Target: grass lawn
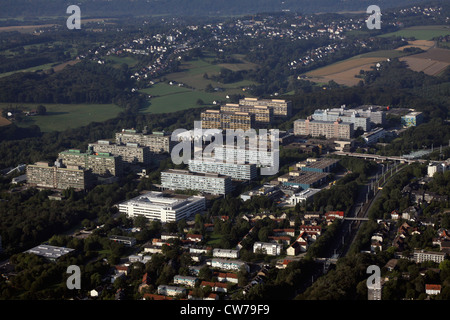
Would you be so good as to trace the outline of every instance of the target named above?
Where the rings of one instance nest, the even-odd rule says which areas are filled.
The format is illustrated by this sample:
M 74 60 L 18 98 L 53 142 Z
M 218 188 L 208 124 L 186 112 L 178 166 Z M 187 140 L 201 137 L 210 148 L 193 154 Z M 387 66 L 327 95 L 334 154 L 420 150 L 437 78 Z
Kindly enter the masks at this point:
M 413 37 L 419 40 L 431 40 L 435 37 L 449 35 L 450 33 L 450 26 L 415 26 L 407 28 L 394 32 L 385 34 L 379 36 L 383 37 L 398 36 L 409 38 Z
M 87 125 L 92 122 L 102 122 L 115 117 L 123 110 L 116 105 L 112 104 L 43 104 L 47 110 L 47 115 L 41 116 L 25 117 L 23 122 L 18 124 L 20 126 L 25 126 L 38 125 L 43 132 L 58 131 L 63 131 L 69 128 L 75 128 Z M 34 110 L 39 104 L 0 103 L 0 109 L 1 109 L 10 105 L 15 106 L 23 106 L 22 110 Z
M 210 235 L 209 233 L 209 241 L 205 244 L 208 245 L 219 245 L 221 241 L 222 237 L 221 235 L 215 233 L 211 233 Z

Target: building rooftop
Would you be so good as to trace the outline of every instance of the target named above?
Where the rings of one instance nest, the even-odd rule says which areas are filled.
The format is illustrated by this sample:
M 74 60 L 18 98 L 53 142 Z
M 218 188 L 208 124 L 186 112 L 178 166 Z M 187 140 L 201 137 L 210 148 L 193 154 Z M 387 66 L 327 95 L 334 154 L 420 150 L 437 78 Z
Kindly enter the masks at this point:
M 49 259 L 57 259 L 62 256 L 71 252 L 75 250 L 74 249 L 54 246 L 42 244 L 30 249 L 24 252 L 28 253 L 32 253 Z
M 327 158 L 321 158 L 317 159 L 313 158 L 310 158 L 305 161 L 299 162 L 295 165 L 298 167 L 307 167 L 320 169 L 324 169 L 329 167 L 339 162 L 339 159 Z
M 298 171 L 299 175 L 297 176 L 290 175 L 289 173 L 278 177 L 278 181 L 283 182 L 295 183 L 300 184 L 313 184 L 320 180 L 324 178 L 328 175 L 328 173 L 310 172 L 302 171 Z
M 187 170 L 175 169 L 168 169 L 162 172 L 162 173 L 166 172 L 171 173 L 187 175 L 196 176 L 213 177 L 227 179 L 225 178 L 229 178 L 229 176 L 219 174 L 215 173 L 205 173 L 191 172 Z
M 145 207 L 155 207 L 171 209 L 175 209 L 189 204 L 195 201 L 200 200 L 205 198 L 201 196 L 176 195 L 160 192 L 152 191 L 145 194 L 123 202 L 120 204 Z

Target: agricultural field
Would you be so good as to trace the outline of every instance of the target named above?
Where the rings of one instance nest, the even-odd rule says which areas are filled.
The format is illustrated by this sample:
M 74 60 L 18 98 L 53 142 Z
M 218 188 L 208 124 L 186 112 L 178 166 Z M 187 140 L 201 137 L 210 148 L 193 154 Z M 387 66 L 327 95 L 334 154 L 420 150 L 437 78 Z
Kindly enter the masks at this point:
M 400 58 L 400 60 L 404 61 L 408 64 L 409 68 L 415 71 L 424 73 L 432 76 L 436 76 L 443 72 L 450 64 L 450 49 L 435 48 L 431 48 L 425 52 L 413 55 Z
M 384 61 L 387 59 L 398 58 L 402 61 L 406 61 L 411 69 L 418 72 L 422 71 L 433 76 L 440 74 L 450 63 L 450 50 L 438 48 L 435 47 L 435 41 L 425 40 L 410 40 L 407 45 L 398 48 L 394 50 L 381 50 L 358 55 L 348 59 L 341 61 L 332 64 L 303 74 L 309 80 L 319 83 L 327 83 L 332 80 L 341 85 L 353 86 L 358 84 L 361 79 L 356 77 L 360 72 L 360 70 L 368 71 L 378 62 Z M 417 47 L 427 52 L 414 55 L 408 56 L 402 50 L 410 47 Z
M 435 41 L 425 40 L 411 40 L 413 41 L 408 41 L 408 45 L 403 46 L 396 49 L 394 50 L 400 51 L 405 50 L 403 49 L 414 47 L 419 48 L 425 51 L 426 51 L 435 46 L 436 44 L 436 42 Z
M 386 60 L 388 58 L 401 55 L 401 53 L 390 50 L 382 50 L 384 51 L 373 52 L 356 56 L 309 72 L 303 74 L 311 81 L 321 83 L 327 83 L 332 80 L 339 84 L 350 86 L 357 85 L 361 79 L 354 76 L 359 74 L 361 70 L 367 71 L 378 62 Z
M 23 33 L 34 33 L 35 31 L 36 30 L 44 28 L 49 28 L 55 26 L 55 24 L 45 24 L 43 25 L 32 25 L 12 26 L 0 27 L 0 32 L 8 32 L 17 31 Z
M 0 126 L 3 126 L 8 125 L 12 122 L 7 119 L 1 116 L 0 117 Z
M 450 34 L 450 27 L 445 25 L 441 26 L 435 26 L 415 26 L 402 29 L 398 31 L 381 35 L 381 37 L 385 37 L 398 36 L 408 38 L 414 38 L 418 40 L 431 40 L 436 37 L 448 35 Z
M 25 126 L 38 125 L 43 132 L 58 131 L 63 131 L 69 128 L 75 128 L 83 126 L 93 122 L 102 122 L 115 117 L 123 110 L 116 105 L 112 104 L 43 104 L 46 108 L 48 114 L 41 116 L 36 116 L 24 117 L 23 122 L 16 124 L 19 126 Z M 40 104 L 20 104 L 0 103 L 0 109 L 10 106 L 17 106 L 24 111 L 30 111 L 36 108 Z

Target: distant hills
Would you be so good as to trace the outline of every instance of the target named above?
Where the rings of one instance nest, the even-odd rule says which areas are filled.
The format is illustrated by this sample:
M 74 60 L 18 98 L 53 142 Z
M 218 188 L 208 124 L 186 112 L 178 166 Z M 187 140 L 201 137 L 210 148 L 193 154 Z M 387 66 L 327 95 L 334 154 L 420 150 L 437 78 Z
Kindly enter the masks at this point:
M 266 12 L 274 12 L 287 10 L 304 13 L 355 11 L 365 11 L 369 5 L 374 4 L 374 0 L 50 0 L 2 0 L 0 19 L 23 17 L 27 20 L 42 17 L 56 17 L 67 16 L 66 9 L 69 5 L 79 5 L 84 17 L 112 17 L 166 15 L 189 16 L 219 16 L 242 15 Z M 384 9 L 417 3 L 431 2 L 423 0 L 377 0 L 375 4 L 383 10 Z M 433 2 L 446 2 L 442 0 Z

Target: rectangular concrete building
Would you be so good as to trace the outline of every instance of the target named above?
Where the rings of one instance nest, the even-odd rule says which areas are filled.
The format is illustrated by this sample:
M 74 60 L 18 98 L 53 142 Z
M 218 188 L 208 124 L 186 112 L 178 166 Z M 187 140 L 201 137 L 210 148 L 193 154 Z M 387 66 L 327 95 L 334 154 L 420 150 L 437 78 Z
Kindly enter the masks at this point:
M 43 162 L 39 162 L 35 164 L 27 166 L 27 180 L 29 185 L 37 187 L 61 190 L 72 188 L 76 190 L 86 190 L 93 186 L 94 182 L 94 178 L 90 170 L 83 169 L 77 166 L 69 166 L 66 168 L 60 168 L 56 166 L 49 166 L 48 163 Z
M 251 113 L 245 112 L 228 112 L 217 110 L 207 110 L 201 113 L 201 119 L 202 129 L 220 129 L 225 130 L 230 129 L 235 130 L 240 129 L 246 131 L 255 128 L 255 115 Z
M 235 104 L 228 104 L 221 106 L 220 111 L 225 112 L 243 112 L 253 114 L 255 115 L 255 123 L 257 126 L 261 126 L 269 124 L 272 122 L 274 114 L 273 108 L 266 106 L 250 106 Z
M 323 136 L 328 139 L 334 138 L 337 139 L 349 139 L 353 137 L 354 131 L 354 123 L 349 123 L 343 122 L 339 119 L 333 122 L 316 120 L 310 117 L 307 119 L 299 119 L 294 121 L 294 134 L 307 136 L 318 137 Z
M 233 190 L 231 177 L 218 174 L 206 173 L 198 173 L 190 172 L 186 170 L 169 169 L 161 172 L 161 187 L 165 189 L 174 190 L 193 190 L 218 195 L 225 195 L 231 192 Z
M 121 157 L 110 153 L 96 153 L 89 149 L 88 152 L 84 153 L 79 150 L 75 149 L 70 149 L 60 152 L 58 155 L 58 159 L 62 160 L 62 163 L 67 166 L 78 166 L 87 169 L 91 169 L 94 174 L 102 175 L 106 175 L 121 176 L 123 173 L 123 166 Z
M 284 117 L 284 118 L 292 116 L 292 101 L 280 99 L 266 99 L 248 98 L 244 98 L 239 100 L 239 105 L 246 106 L 267 106 L 273 109 L 273 113 L 275 117 Z
M 163 153 L 165 152 L 170 153 L 172 149 L 176 142 L 171 141 L 171 137 L 170 133 L 166 132 L 155 132 L 148 134 L 145 132 L 137 132 L 137 130 L 131 129 L 123 129 L 122 131 L 115 134 L 116 142 L 118 145 L 130 143 L 139 144 L 140 146 L 144 146 L 149 147 L 150 152 L 159 153 Z
M 206 199 L 202 196 L 195 196 L 173 195 L 153 191 L 118 204 L 119 212 L 126 214 L 126 215 L 131 218 L 142 216 L 150 220 L 155 220 L 163 222 L 173 222 L 190 217 L 205 210 L 206 206 Z
M 251 180 L 257 178 L 257 169 L 255 164 L 244 164 L 228 163 L 224 161 L 216 160 L 213 158 L 208 159 L 198 160 L 193 159 L 189 160 L 189 169 L 191 172 L 204 173 L 215 173 L 229 176 L 233 179 L 240 180 Z
M 116 156 L 120 156 L 123 162 L 129 164 L 135 164 L 139 163 L 144 164 L 151 164 L 151 153 L 149 147 L 140 145 L 135 143 L 119 144 L 113 143 L 107 140 L 100 140 L 96 142 L 89 144 L 89 148 L 92 148 L 93 152 L 98 153 L 109 153 Z

